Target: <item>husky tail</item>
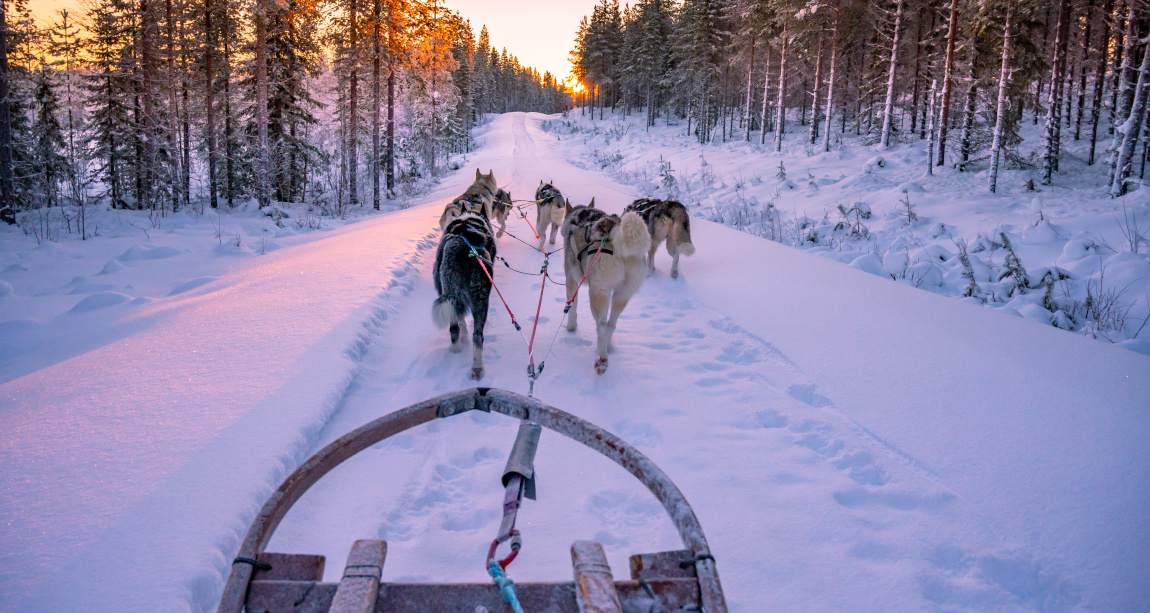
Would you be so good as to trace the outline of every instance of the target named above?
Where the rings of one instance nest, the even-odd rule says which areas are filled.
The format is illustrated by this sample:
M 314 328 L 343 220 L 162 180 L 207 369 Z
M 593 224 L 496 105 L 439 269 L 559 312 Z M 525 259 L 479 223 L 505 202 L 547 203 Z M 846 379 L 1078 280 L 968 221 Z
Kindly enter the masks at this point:
M 621 257 L 638 257 L 645 258 L 650 247 L 650 236 L 646 224 L 640 215 L 634 212 L 627 212 L 622 215 L 621 221 L 611 232 L 611 240 L 615 254 Z
M 695 248 L 691 240 L 690 231 L 690 218 L 686 210 L 681 208 L 675 208 L 672 212 L 671 240 L 667 241 L 669 246 L 674 245 L 676 253 L 671 255 L 683 255 L 690 256 L 695 253 Z
M 446 328 L 454 322 L 461 321 L 466 314 L 468 310 L 463 300 L 457 295 L 448 294 L 437 298 L 433 304 L 432 313 L 433 321 L 440 330 Z

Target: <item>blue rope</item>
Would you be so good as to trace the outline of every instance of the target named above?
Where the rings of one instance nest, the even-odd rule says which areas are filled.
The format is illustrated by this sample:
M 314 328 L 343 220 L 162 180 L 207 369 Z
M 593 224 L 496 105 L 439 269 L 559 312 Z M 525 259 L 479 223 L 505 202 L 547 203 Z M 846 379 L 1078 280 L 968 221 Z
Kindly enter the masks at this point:
M 510 604 L 514 613 L 525 613 L 518 599 L 515 586 L 512 580 L 508 578 L 504 570 L 496 560 L 490 560 L 488 568 L 488 573 L 492 577 L 495 584 L 499 587 L 503 600 Z

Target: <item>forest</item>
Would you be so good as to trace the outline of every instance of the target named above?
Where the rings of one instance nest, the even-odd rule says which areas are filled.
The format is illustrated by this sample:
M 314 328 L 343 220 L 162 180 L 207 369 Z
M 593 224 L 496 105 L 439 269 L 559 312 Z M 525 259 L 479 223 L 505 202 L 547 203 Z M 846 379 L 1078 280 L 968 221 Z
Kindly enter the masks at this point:
M 602 0 L 580 26 L 571 59 L 575 75 L 585 86 L 578 102 L 586 111 L 621 106 L 624 113 L 645 111 L 649 127 L 663 114 L 687 122 L 687 132 L 703 143 L 739 139 L 782 147 L 784 130 L 806 131 L 810 148 L 829 151 L 849 133 L 882 148 L 912 141 L 927 141 L 930 159 L 925 170 L 944 165 L 988 169 L 987 191 L 996 191 L 999 167 L 1035 169 L 1039 184 L 1050 184 L 1065 155 L 1064 140 L 1088 140 L 1086 165 L 1105 164 L 1108 169 L 1107 191 L 1113 198 L 1124 194 L 1144 176 L 1147 157 L 1147 96 L 1150 91 L 1150 14 L 1146 0 L 687 0 L 644 0 L 620 8 L 619 0 Z M 1040 127 L 1042 141 L 1023 153 L 1021 130 L 1024 121 Z
M 451 156 L 471 149 L 470 130 L 485 113 L 531 110 L 552 113 L 565 110 L 571 102 L 562 82 L 550 73 L 541 74 L 494 45 L 484 26 L 477 37 L 470 23 L 435 0 L 83 0 L 77 10 L 59 10 L 47 24 L 33 18 L 24 0 L 5 0 L 0 11 L 0 218 L 12 224 L 22 212 L 60 207 L 68 228 L 86 238 L 85 219 L 90 206 L 148 210 L 162 216 L 183 209 L 230 208 L 254 199 L 262 210 L 275 202 L 313 203 L 330 210 L 380 205 L 424 179 L 433 179 L 449 169 Z

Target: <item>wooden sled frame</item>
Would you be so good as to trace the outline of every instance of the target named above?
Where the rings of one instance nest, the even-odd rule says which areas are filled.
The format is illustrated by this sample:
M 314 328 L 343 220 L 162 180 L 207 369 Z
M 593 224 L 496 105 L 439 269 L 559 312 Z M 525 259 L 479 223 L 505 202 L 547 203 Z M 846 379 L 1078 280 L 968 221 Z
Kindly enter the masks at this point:
M 714 561 L 700 523 L 682 493 L 652 461 L 612 434 L 575 416 L 522 395 L 492 388 L 467 388 L 418 403 L 378 418 L 331 443 L 299 466 L 270 497 L 252 523 L 240 547 L 218 607 L 218 613 L 242 613 L 250 596 L 256 596 L 253 583 L 293 593 L 303 591 L 286 609 L 325 611 L 329 609 L 301 606 L 310 595 L 329 603 L 337 585 L 343 594 L 343 583 L 363 583 L 364 574 L 349 574 L 353 566 L 374 567 L 374 580 L 358 587 L 371 591 L 369 611 L 398 611 L 431 610 L 425 606 L 451 593 L 451 588 L 465 589 L 472 599 L 481 587 L 484 594 L 500 598 L 494 584 L 379 584 L 379 577 L 387 545 L 381 541 L 356 541 L 341 584 L 322 584 L 322 557 L 264 553 L 279 522 L 310 487 L 338 465 L 368 447 L 421 424 L 475 410 L 499 413 L 517 419 L 527 419 L 570 438 L 610 458 L 644 484 L 663 506 L 678 531 L 684 546 L 684 551 L 637 555 L 631 558 L 632 581 L 614 583 L 620 598 L 627 602 L 665 592 L 672 602 L 681 600 L 675 594 L 683 594 L 705 613 L 727 613 L 726 605 Z M 542 610 L 574 611 L 574 598 L 564 603 L 554 602 L 554 595 L 542 594 L 546 586 L 573 586 L 568 584 L 524 583 L 517 586 L 525 606 L 531 612 L 530 602 L 552 602 Z M 274 560 L 282 566 L 276 570 L 261 570 L 246 560 Z M 481 598 L 466 611 L 491 599 Z M 635 605 L 621 607 L 624 612 L 635 609 Z M 503 607 L 487 605 L 493 611 L 502 611 Z M 581 560 L 575 559 L 577 575 Z M 536 591 L 541 598 L 531 598 Z

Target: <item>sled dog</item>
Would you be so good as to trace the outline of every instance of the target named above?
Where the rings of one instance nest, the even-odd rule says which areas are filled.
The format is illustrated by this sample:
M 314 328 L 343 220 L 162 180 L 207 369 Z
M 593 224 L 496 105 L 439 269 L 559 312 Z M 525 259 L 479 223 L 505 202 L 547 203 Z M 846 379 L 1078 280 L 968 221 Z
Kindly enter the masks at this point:
M 500 226 L 495 235 L 497 238 L 502 236 L 506 229 L 506 221 L 509 211 L 512 206 L 512 197 L 510 193 L 501 188 L 496 191 L 492 206 L 492 222 L 498 222 Z
M 497 184 L 492 171 L 485 175 L 477 168 L 475 181 L 469 186 L 465 192 L 446 206 L 440 220 L 441 230 L 445 230 L 452 221 L 460 217 L 463 213 L 470 212 L 478 213 L 487 219 L 491 219 L 492 215 L 493 198 L 497 190 Z
M 641 217 L 635 212 L 625 212 L 621 218 L 596 209 L 593 198 L 589 205 L 574 207 L 567 215 L 562 227 L 564 241 L 567 299 L 572 300 L 580 281 L 586 272 L 586 288 L 597 329 L 597 358 L 594 368 L 599 375 L 607 370 L 608 354 L 618 318 L 630 299 L 642 284 L 646 270 L 645 258 L 650 245 L 650 237 Z M 572 302 L 567 322 L 567 331 L 576 331 L 577 302 Z
M 438 246 L 433 271 L 435 287 L 439 296 L 433 303 L 432 314 L 434 322 L 440 329 L 448 327 L 450 332 L 451 350 L 456 353 L 462 350 L 466 333 L 465 315 L 470 311 L 473 321 L 474 331 L 472 336 L 473 356 L 471 379 L 480 380 L 484 373 L 482 350 L 492 282 L 481 267 L 479 260 L 494 274 L 493 262 L 496 256 L 496 246 L 491 226 L 487 219 L 478 213 L 466 212 L 449 223 Z M 472 254 L 473 247 L 478 255 Z
M 649 231 L 651 242 L 648 256 L 649 272 L 654 272 L 654 255 L 660 243 L 666 239 L 666 249 L 673 259 L 670 278 L 677 278 L 679 255 L 691 256 L 696 252 L 691 240 L 689 215 L 686 206 L 676 201 L 643 198 L 636 200 L 625 208 L 625 212 L 632 211 L 640 215 L 644 220 Z
M 547 234 L 547 227 L 551 226 L 549 244 L 554 245 L 556 241 L 556 235 L 562 224 L 566 213 L 569 208 L 569 203 L 565 201 L 559 190 L 555 188 L 551 182 L 545 183 L 541 182 L 537 189 L 535 197 L 537 209 L 537 220 L 536 229 L 540 237 L 540 248 L 543 248 Z

